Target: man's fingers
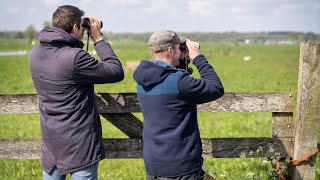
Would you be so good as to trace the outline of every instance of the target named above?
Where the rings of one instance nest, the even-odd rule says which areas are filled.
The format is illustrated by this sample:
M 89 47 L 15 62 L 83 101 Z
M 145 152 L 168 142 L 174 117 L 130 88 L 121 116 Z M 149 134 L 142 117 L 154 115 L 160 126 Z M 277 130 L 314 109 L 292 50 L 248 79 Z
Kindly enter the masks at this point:
M 191 47 L 193 47 L 191 46 L 195 47 L 199 49 L 200 47 L 200 46 L 198 42 L 192 41 L 188 39 L 187 38 L 186 44 Z

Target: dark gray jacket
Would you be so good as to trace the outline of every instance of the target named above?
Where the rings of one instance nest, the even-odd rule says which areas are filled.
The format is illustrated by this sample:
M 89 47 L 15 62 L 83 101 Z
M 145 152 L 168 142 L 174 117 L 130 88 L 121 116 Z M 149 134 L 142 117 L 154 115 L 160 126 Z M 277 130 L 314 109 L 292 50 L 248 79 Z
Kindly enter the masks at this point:
M 105 157 L 102 136 L 102 129 L 98 111 L 95 103 L 94 88 L 94 84 L 107 83 L 112 83 L 120 81 L 124 79 L 124 73 L 120 62 L 108 43 L 103 40 L 96 43 L 94 47 L 101 60 L 97 60 L 82 49 L 83 43 L 61 29 L 53 27 L 46 27 L 38 33 L 37 37 L 41 44 L 34 47 L 30 54 L 30 71 L 39 100 L 39 109 L 41 122 L 42 144 L 42 167 L 48 174 L 56 164 L 56 166 L 61 174 L 82 170 L 96 163 Z

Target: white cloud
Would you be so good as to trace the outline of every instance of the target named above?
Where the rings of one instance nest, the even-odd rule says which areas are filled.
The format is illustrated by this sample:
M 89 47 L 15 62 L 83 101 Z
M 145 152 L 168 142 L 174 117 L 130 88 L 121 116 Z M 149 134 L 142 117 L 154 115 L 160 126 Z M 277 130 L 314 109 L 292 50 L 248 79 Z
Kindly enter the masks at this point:
M 243 14 L 251 12 L 254 9 L 258 7 L 263 7 L 263 4 L 271 2 L 275 0 L 264 0 L 260 1 L 252 0 L 240 0 L 242 1 L 234 0 L 189 0 L 188 5 L 188 9 L 190 14 L 193 15 L 202 15 L 206 16 L 213 15 L 225 16 L 226 13 L 231 14 Z
M 88 5 L 92 3 L 96 3 L 92 0 L 82 0 L 79 2 L 83 5 Z
M 78 7 L 80 6 L 84 6 L 89 5 L 95 2 L 93 1 L 95 0 L 76 0 L 78 1 L 74 0 L 44 0 L 44 2 L 43 2 L 46 6 L 51 7 L 53 6 L 64 5 L 68 4 L 73 5 Z
M 318 3 L 316 3 L 313 8 L 313 10 L 320 12 L 320 2 Z
M 320 20 L 320 0 L 101 0 L 97 1 L 91 0 L 31 0 L 27 1 L 15 0 L 3 1 L 0 10 L 0 18 L 4 25 L 0 29 L 24 29 L 28 24 L 37 23 L 35 27 L 41 27 L 43 22 L 50 19 L 53 13 L 59 5 L 68 4 L 74 5 L 85 11 L 87 15 L 92 15 L 97 17 L 103 21 L 106 28 L 110 27 L 115 32 L 119 32 L 132 31 L 137 32 L 152 31 L 161 28 L 166 28 L 175 29 L 181 31 L 242 31 L 246 30 L 255 31 L 281 30 L 285 29 L 297 31 L 313 31 L 320 34 L 319 18 Z
M 20 9 L 16 7 L 11 7 L 13 8 L 5 8 L 4 10 L 5 14 L 10 15 L 18 15 L 20 13 Z
M 250 11 L 250 7 L 239 7 L 231 6 L 233 7 L 229 7 L 231 8 L 229 9 L 231 13 L 238 14 L 244 14 L 249 12 Z
M 119 6 L 127 6 L 138 5 L 142 5 L 144 2 L 144 0 L 104 0 L 104 3 L 108 5 Z
M 44 0 L 44 3 L 49 6 L 54 5 L 60 4 L 59 3 L 59 1 L 55 0 Z
M 288 16 L 297 15 L 308 12 L 310 13 L 313 10 L 315 10 L 315 8 L 314 4 L 308 3 L 290 3 L 285 4 L 282 4 L 277 7 L 273 10 L 273 15 L 277 17 L 282 16 Z
M 188 10 L 191 15 L 210 15 L 213 9 L 211 7 L 213 6 L 211 6 L 213 2 L 209 0 L 190 0 L 188 3 Z
M 164 11 L 164 10 L 168 10 L 168 11 L 165 11 L 166 14 L 167 12 L 168 14 L 169 9 L 168 8 L 167 5 L 168 7 L 168 2 L 165 1 L 167 0 L 153 0 L 148 2 L 150 3 L 145 6 L 143 11 L 149 13 L 153 13 L 164 12 Z

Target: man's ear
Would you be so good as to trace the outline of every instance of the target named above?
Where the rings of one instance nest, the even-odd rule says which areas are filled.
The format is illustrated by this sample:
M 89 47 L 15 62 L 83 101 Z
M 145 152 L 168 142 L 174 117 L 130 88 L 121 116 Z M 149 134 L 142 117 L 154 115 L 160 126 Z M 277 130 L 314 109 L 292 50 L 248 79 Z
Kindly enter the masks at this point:
M 172 56 L 174 52 L 172 47 L 170 47 L 166 50 L 168 51 L 168 55 L 171 57 Z
M 79 28 L 78 29 L 77 24 L 74 24 L 72 29 L 71 34 L 74 33 L 78 32 Z

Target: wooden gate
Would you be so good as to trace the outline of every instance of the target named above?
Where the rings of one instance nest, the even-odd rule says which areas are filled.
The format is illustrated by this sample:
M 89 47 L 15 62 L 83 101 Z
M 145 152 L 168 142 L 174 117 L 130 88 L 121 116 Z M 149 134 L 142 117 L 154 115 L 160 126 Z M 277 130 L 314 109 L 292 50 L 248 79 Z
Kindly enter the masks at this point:
M 268 112 L 272 113 L 272 137 L 246 138 L 206 138 L 202 139 L 203 145 L 203 154 L 205 158 L 237 158 L 260 157 L 268 157 L 268 150 L 271 145 L 280 153 L 281 157 L 289 157 L 296 159 L 316 150 L 318 141 L 318 124 L 320 116 L 320 44 L 301 43 L 300 50 L 299 76 L 297 102 L 297 116 L 295 124 L 293 118 L 294 106 L 293 93 L 281 92 L 260 93 L 250 92 L 246 93 L 228 92 L 221 98 L 215 101 L 197 106 L 199 112 Z M 136 112 L 141 112 L 139 104 L 135 93 L 97 93 L 96 98 L 100 115 L 104 117 L 119 129 L 126 134 L 129 138 L 104 139 L 106 154 L 106 158 L 142 158 L 142 154 L 143 142 L 141 137 L 142 133 L 143 123 L 131 113 Z M 39 159 L 41 155 L 40 144 L 40 140 L 20 139 L 0 139 L 0 159 Z M 23 114 L 38 113 L 38 100 L 36 94 L 0 94 L 0 114 Z M 293 179 L 315 179 L 316 156 L 307 162 L 293 168 L 291 172 Z M 261 149 L 261 153 L 252 155 L 251 151 Z

